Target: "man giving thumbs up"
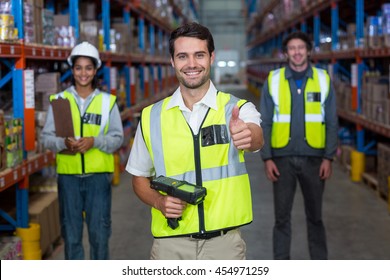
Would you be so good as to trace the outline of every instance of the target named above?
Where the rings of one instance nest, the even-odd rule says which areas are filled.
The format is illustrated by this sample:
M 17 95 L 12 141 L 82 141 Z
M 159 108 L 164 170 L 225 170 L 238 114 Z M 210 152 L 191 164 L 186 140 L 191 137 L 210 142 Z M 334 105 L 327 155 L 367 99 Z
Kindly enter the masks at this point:
M 180 85 L 172 95 L 144 109 L 137 130 L 126 170 L 133 175 L 132 183 L 135 192 L 142 201 L 152 207 L 152 216 L 151 233 L 155 236 L 151 252 L 151 259 L 167 259 L 171 260 L 182 259 L 246 259 L 246 246 L 238 228 L 252 222 L 252 206 L 250 184 L 244 160 L 244 150 L 255 151 L 260 149 L 263 144 L 262 130 L 260 126 L 260 114 L 256 109 L 254 104 L 217 90 L 210 79 L 210 69 L 215 57 L 213 39 L 208 29 L 198 23 L 188 23 L 173 31 L 169 42 L 172 66 L 175 70 Z M 162 194 L 150 188 L 150 179 L 161 175 L 184 181 L 207 188 L 207 194 L 203 202 L 197 205 L 186 204 L 178 198 Z M 179 226 L 174 229 L 168 226 L 166 218 L 179 218 Z

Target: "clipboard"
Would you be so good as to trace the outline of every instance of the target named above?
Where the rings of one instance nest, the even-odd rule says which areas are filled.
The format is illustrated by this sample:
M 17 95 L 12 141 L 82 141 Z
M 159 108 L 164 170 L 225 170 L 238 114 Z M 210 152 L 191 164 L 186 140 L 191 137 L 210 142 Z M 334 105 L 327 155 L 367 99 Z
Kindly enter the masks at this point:
M 68 99 L 59 98 L 51 101 L 55 126 L 56 134 L 57 137 L 64 137 L 62 138 L 70 137 L 74 137 L 74 133 L 72 115 L 70 107 L 70 103 Z M 58 153 L 65 154 L 69 154 L 73 155 L 77 153 L 67 149 Z

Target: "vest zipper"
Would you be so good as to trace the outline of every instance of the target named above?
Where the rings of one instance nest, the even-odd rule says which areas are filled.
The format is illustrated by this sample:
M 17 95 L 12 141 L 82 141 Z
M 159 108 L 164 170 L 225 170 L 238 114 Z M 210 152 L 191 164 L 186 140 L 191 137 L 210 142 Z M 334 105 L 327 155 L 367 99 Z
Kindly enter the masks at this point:
M 85 164 L 84 153 L 81 153 L 81 160 L 82 174 L 85 174 Z M 83 117 L 81 117 L 81 124 L 80 135 L 81 133 L 80 137 L 83 137 Z
M 199 136 L 199 132 L 198 135 L 194 135 L 193 137 L 194 143 L 194 157 L 195 161 L 196 179 L 196 184 L 200 186 L 202 186 L 202 179 L 201 164 L 200 159 Z M 199 226 L 199 230 L 200 234 L 205 232 L 204 217 L 204 206 L 202 201 L 198 206 Z

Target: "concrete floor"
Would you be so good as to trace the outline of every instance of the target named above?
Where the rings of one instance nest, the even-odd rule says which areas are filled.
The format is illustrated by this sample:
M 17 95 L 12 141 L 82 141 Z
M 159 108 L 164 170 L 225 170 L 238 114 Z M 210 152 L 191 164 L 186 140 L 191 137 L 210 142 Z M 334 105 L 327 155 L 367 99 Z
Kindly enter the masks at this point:
M 333 176 L 327 183 L 324 199 L 324 220 L 327 231 L 329 259 L 338 260 L 390 260 L 390 215 L 385 201 L 377 195 L 373 189 L 361 183 L 354 183 L 350 181 L 348 173 L 336 162 L 333 169 Z M 137 198 L 132 189 L 131 182 L 131 175 L 125 172 L 121 176 L 120 185 L 113 187 L 112 234 L 110 245 L 110 254 L 112 260 L 142 260 L 149 259 L 149 254 L 153 239 L 150 232 L 150 209 Z M 247 167 L 252 185 L 254 220 L 251 224 L 242 228 L 243 236 L 247 244 L 247 259 L 253 260 L 258 259 L 272 260 L 272 229 L 274 220 L 273 209 L 272 184 L 266 179 L 259 153 L 246 155 Z M 308 248 L 306 237 L 306 226 L 301 193 L 298 187 L 292 215 L 293 231 L 292 250 L 291 255 L 293 259 L 309 259 Z M 220 89 L 252 101 L 258 106 L 258 99 L 250 94 L 243 87 L 231 86 L 226 88 L 218 87 Z M 64 259 L 63 245 L 59 244 L 48 259 Z M 87 238 L 85 237 L 86 256 L 88 256 L 88 249 Z

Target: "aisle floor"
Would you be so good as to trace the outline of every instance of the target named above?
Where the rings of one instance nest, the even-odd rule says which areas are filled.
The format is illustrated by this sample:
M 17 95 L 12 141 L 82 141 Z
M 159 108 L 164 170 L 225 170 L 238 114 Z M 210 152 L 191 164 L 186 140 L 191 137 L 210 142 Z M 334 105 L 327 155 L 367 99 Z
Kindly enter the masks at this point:
M 390 260 L 390 217 L 385 200 L 378 196 L 375 190 L 362 183 L 354 183 L 349 178 L 348 172 L 339 164 L 335 162 L 333 175 L 327 183 L 324 198 L 324 220 L 327 231 L 329 259 L 338 260 Z M 132 189 L 131 182 L 131 175 L 125 172 L 121 176 L 120 185 L 113 187 L 112 222 L 112 236 L 110 242 L 110 255 L 112 260 L 143 260 L 148 259 L 153 239 L 150 232 L 150 209 L 137 198 Z M 258 153 L 246 155 L 247 166 L 252 186 L 252 192 L 254 219 L 252 223 L 242 228 L 242 233 L 247 245 L 247 259 L 272 259 L 272 229 L 274 220 L 273 207 L 272 184 L 267 179 L 264 173 L 263 164 Z M 292 216 L 292 224 L 293 232 L 291 254 L 292 259 L 309 259 L 305 218 L 302 196 L 299 188 L 297 188 Z M 252 95 L 242 86 L 228 86 L 224 88 L 220 86 L 219 89 L 253 101 L 258 108 L 258 99 Z M 64 259 L 63 245 L 60 243 L 47 259 Z M 87 233 L 85 228 L 85 236 L 84 240 L 87 257 L 88 255 Z

